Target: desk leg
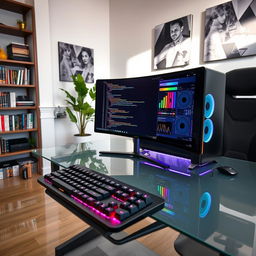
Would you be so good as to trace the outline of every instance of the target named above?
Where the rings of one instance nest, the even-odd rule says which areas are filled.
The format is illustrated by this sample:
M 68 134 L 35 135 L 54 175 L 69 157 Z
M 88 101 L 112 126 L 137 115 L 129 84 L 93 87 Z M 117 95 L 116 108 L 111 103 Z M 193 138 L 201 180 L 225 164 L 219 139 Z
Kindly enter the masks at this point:
M 52 162 L 51 163 L 51 172 L 52 172 L 56 171 L 60 169 L 60 166 Z
M 67 241 L 63 243 L 55 248 L 55 256 L 61 256 L 73 250 L 83 244 L 101 235 L 96 231 L 96 230 L 91 227 L 90 227 L 73 237 Z

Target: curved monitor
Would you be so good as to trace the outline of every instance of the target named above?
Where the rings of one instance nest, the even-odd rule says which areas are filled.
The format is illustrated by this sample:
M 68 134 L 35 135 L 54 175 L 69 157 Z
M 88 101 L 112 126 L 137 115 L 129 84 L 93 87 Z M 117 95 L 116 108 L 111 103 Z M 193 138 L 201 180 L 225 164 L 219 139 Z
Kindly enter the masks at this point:
M 97 80 L 96 85 L 96 102 L 95 125 L 95 131 L 112 134 L 143 138 L 149 138 L 149 142 L 152 144 L 159 142 L 193 152 L 200 152 L 202 144 L 202 139 L 203 121 L 205 68 L 202 67 L 194 69 L 151 76 L 134 78 Z
M 151 77 L 141 77 L 139 78 L 115 79 L 97 80 L 96 85 L 96 99 L 95 122 L 95 131 L 105 133 L 135 137 L 156 137 L 157 115 L 157 106 L 159 85 L 157 80 L 155 80 Z

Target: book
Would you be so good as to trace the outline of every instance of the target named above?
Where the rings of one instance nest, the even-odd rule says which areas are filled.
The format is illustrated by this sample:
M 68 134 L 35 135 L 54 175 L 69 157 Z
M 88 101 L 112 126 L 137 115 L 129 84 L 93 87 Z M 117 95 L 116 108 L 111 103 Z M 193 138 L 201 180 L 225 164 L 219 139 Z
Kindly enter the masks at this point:
M 18 56 L 8 55 L 8 58 L 12 60 L 23 61 L 31 62 L 30 61 L 30 57 L 25 56 L 23 57 Z
M 22 48 L 27 48 L 30 46 L 28 44 L 13 42 L 12 42 L 8 45 Z
M 16 93 L 14 92 L 10 92 L 10 107 L 16 107 Z

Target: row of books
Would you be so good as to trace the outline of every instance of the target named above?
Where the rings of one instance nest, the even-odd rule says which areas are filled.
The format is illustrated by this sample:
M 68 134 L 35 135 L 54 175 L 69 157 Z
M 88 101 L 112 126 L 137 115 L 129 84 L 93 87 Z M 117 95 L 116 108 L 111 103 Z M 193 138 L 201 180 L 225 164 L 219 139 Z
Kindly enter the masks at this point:
M 34 127 L 34 114 L 32 113 L 22 113 L 24 114 L 8 115 L 0 115 L 0 132 L 11 131 L 20 130 L 33 129 Z
M 16 152 L 18 151 L 30 149 L 31 147 L 29 143 L 28 138 L 23 137 L 25 138 L 9 139 L 5 139 L 1 137 L 0 138 L 0 154 L 12 152 Z
M 15 176 L 19 176 L 19 165 L 17 161 L 10 161 L 8 162 L 4 162 L 0 164 L 0 180 L 3 179 L 4 179 Z
M 0 84 L 7 84 L 24 85 L 31 84 L 31 73 L 30 69 L 26 68 L 17 67 L 1 66 L 0 67 Z
M 4 92 L 0 92 L 0 107 L 16 107 L 16 93 L 14 92 L 8 92 L 2 91 Z
M 28 106 L 34 106 L 35 104 L 33 100 L 31 100 L 26 96 L 17 96 L 16 98 L 16 93 L 14 92 L 8 92 L 2 91 L 4 92 L 0 92 L 0 107 L 4 108 L 5 107 L 11 107 Z
M 27 172 L 27 178 L 28 178 L 32 177 L 33 173 L 37 173 L 37 159 L 36 159 L 32 157 L 27 157 L 25 158 L 21 158 L 16 160 L 12 160 L 3 162 L 0 163 L 0 180 L 3 179 L 9 178 L 15 176 L 19 176 L 19 175 L 24 178 L 23 176 L 23 172 L 25 168 Z

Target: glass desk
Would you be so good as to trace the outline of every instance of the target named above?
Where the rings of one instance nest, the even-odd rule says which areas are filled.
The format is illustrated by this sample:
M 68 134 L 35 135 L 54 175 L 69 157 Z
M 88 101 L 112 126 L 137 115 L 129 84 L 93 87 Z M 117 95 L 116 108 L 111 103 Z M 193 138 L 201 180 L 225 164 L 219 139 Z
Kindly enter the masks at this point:
M 99 156 L 99 151 L 114 150 L 119 149 L 125 146 L 123 142 L 115 141 L 99 141 L 76 144 L 36 150 L 32 153 L 50 161 L 54 166 L 67 167 L 74 164 L 80 164 L 99 172 L 113 176 L 121 181 L 140 188 L 151 193 L 162 196 L 165 200 L 165 208 L 150 217 L 193 238 L 208 246 L 228 255 L 247 255 L 252 256 L 256 254 L 256 163 L 223 157 L 216 158 L 217 162 L 216 166 L 221 165 L 226 165 L 234 167 L 239 173 L 235 176 L 227 176 L 220 173 L 214 169 L 198 174 L 196 170 L 191 173 L 186 172 L 187 163 L 181 159 L 177 158 L 172 160 L 172 164 L 178 168 L 183 168 L 185 175 L 182 175 L 150 165 L 144 161 L 136 159 L 132 159 L 104 156 Z

